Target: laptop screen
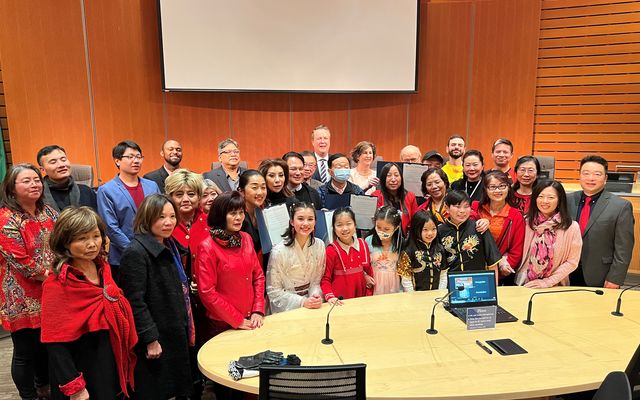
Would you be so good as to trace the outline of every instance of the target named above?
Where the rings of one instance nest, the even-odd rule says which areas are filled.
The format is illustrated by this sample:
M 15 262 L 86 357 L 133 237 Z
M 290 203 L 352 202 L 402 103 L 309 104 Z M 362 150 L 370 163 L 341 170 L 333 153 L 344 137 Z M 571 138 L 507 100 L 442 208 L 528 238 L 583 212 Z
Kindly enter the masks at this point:
M 457 271 L 448 273 L 448 287 L 449 291 L 454 290 L 450 297 L 450 305 L 453 307 L 471 307 L 489 305 L 497 305 L 497 294 L 495 278 L 495 271 Z

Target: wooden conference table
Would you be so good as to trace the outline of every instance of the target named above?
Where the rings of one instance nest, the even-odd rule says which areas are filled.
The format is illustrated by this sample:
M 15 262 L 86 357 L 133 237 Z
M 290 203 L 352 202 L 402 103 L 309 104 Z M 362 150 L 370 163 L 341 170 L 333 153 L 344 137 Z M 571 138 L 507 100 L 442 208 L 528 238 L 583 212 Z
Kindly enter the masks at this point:
M 366 363 L 367 399 L 521 399 L 555 395 L 597 388 L 609 371 L 624 370 L 640 341 L 640 292 L 631 290 L 624 293 L 622 307 L 623 317 L 612 316 L 619 290 L 605 290 L 604 296 L 583 292 L 536 295 L 533 301 L 532 326 L 524 325 L 529 297 L 535 290 L 519 287 L 500 287 L 498 293 L 499 304 L 521 320 L 514 323 L 500 323 L 495 329 L 467 331 L 465 325 L 439 305 L 436 311 L 436 335 L 426 335 L 434 297 L 443 296 L 445 291 L 403 293 L 346 300 L 344 305 L 333 310 L 330 321 L 332 345 L 322 345 L 328 304 L 317 310 L 299 309 L 267 317 L 263 328 L 252 331 L 228 331 L 207 342 L 199 352 L 198 360 L 201 371 L 213 381 L 245 392 L 258 393 L 259 377 L 232 381 L 227 372 L 228 362 L 269 349 L 299 356 L 303 365 L 326 365 Z M 528 354 L 509 356 L 485 353 L 474 341 L 510 338 L 527 350 Z

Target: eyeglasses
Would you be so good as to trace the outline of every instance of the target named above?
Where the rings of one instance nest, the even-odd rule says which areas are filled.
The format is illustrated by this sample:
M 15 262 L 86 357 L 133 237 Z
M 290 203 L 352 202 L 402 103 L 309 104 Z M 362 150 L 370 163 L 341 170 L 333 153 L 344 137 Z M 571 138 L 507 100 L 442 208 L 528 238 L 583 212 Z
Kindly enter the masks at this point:
M 600 172 L 581 171 L 580 174 L 582 176 L 588 178 L 590 177 L 601 178 L 604 176 L 604 173 Z
M 537 172 L 535 168 L 520 168 L 516 171 L 523 174 L 526 173 L 533 174 Z
M 304 166 L 307 167 L 316 167 L 317 165 L 317 163 L 304 163 Z
M 234 150 L 230 150 L 222 151 L 219 153 L 220 155 L 224 154 L 233 155 L 238 155 L 240 154 L 240 150 L 236 150 L 238 149 Z
M 144 158 L 144 156 L 140 155 L 128 155 L 124 156 L 124 155 L 120 158 L 124 159 L 128 159 L 129 161 L 136 160 L 143 160 Z
M 497 191 L 503 191 L 507 189 L 508 188 L 508 184 L 503 184 L 505 183 L 498 185 L 491 185 L 487 187 L 488 191 L 494 192 Z

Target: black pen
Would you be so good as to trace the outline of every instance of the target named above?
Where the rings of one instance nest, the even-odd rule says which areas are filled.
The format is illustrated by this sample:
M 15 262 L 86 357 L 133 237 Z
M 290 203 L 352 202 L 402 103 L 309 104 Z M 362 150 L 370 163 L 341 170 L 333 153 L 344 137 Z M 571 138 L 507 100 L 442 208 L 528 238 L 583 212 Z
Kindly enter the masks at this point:
M 484 345 L 478 340 L 476 340 L 475 343 L 489 354 L 492 354 L 492 350 L 487 347 Z

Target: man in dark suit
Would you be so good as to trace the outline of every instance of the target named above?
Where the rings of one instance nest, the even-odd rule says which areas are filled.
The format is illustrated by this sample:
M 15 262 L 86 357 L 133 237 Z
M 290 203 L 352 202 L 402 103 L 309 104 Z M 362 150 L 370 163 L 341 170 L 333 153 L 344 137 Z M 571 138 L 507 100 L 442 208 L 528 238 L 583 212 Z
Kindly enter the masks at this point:
M 154 181 L 158 186 L 162 194 L 165 190 L 165 179 L 174 171 L 180 168 L 180 164 L 183 156 L 181 144 L 174 140 L 168 140 L 163 145 L 160 154 L 164 161 L 163 165 L 159 169 L 149 172 L 142 177 Z
M 59 212 L 63 209 L 70 206 L 87 206 L 97 211 L 97 205 L 96 194 L 93 189 L 85 185 L 76 183 L 71 175 L 71 163 L 67 157 L 65 149 L 57 145 L 50 145 L 39 150 L 37 154 L 37 160 L 40 170 L 44 176 L 43 185 L 44 202 Z
M 313 129 L 312 134 L 312 144 L 317 164 L 317 168 L 312 178 L 323 183 L 328 183 L 331 179 L 329 172 L 328 162 L 330 146 L 331 133 L 328 127 L 322 124 Z
M 204 178 L 212 181 L 224 192 L 238 189 L 239 179 L 239 175 L 245 170 L 240 167 L 240 152 L 238 144 L 235 140 L 228 138 L 219 143 L 218 150 L 219 159 L 221 166 L 203 174 Z
M 297 200 L 307 202 L 313 204 L 316 209 L 321 209 L 322 207 L 320 196 L 318 191 L 314 189 L 304 182 L 304 177 L 303 173 L 304 165 L 304 158 L 300 153 L 294 152 L 288 152 L 281 157 L 288 164 L 289 174 L 288 185 Z
M 613 288 L 618 288 L 624 283 L 632 255 L 632 251 L 634 244 L 634 220 L 631 202 L 605 191 L 607 176 L 608 162 L 602 157 L 595 155 L 589 155 L 582 159 L 580 165 L 580 184 L 583 190 L 568 194 L 568 206 L 571 217 L 578 221 L 583 235 L 583 244 L 580 263 L 578 267 L 570 276 L 571 285 Z

